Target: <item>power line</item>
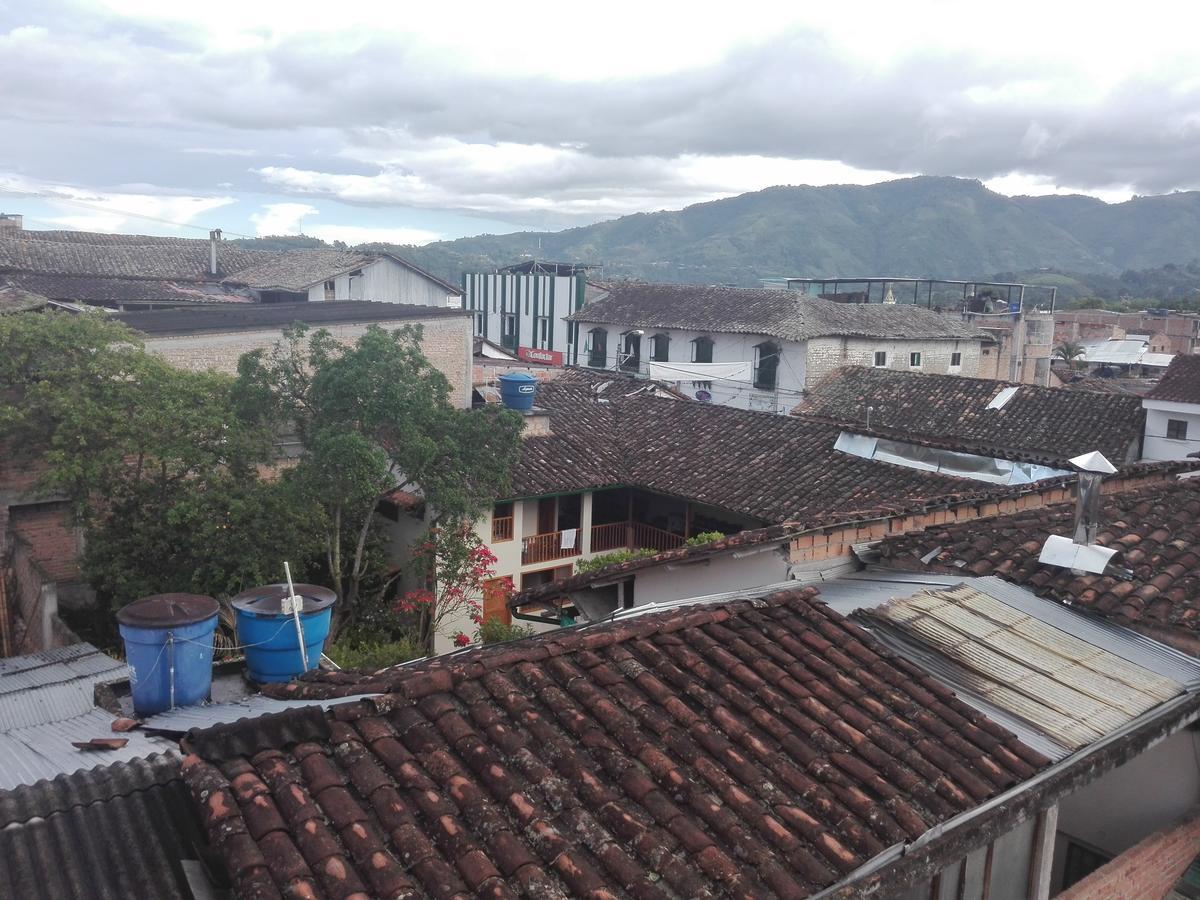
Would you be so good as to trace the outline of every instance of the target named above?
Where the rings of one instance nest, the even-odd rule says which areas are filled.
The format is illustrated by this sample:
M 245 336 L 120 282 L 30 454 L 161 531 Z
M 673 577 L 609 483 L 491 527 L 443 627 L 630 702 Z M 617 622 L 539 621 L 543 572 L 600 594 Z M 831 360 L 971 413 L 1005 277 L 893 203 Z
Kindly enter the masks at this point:
M 208 227 L 184 222 L 179 222 L 155 216 L 90 203 L 85 201 L 44 192 L 25 191 L 14 188 L 0 187 L 0 194 L 22 196 L 47 200 L 53 202 L 73 205 L 101 212 L 115 214 L 164 224 L 174 227 L 194 229 L 207 232 L 213 230 Z M 223 233 L 246 239 L 255 239 L 255 236 L 223 230 Z

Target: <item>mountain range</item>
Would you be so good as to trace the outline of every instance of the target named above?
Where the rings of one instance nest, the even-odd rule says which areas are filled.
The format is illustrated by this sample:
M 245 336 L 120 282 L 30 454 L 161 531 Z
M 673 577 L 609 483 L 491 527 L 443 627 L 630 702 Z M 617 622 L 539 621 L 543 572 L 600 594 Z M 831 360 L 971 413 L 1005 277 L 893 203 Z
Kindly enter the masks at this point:
M 636 214 L 563 231 L 474 236 L 417 247 L 387 247 L 453 282 L 465 271 L 486 271 L 528 258 L 601 264 L 603 276 L 689 283 L 756 285 L 761 278 L 794 275 L 911 275 L 977 279 L 990 273 L 1051 271 L 1110 275 L 1195 260 L 1200 254 L 1200 191 L 1138 197 L 1114 205 L 1084 195 L 1006 196 L 989 190 L 977 180 L 923 176 L 868 185 L 780 186 L 671 211 Z

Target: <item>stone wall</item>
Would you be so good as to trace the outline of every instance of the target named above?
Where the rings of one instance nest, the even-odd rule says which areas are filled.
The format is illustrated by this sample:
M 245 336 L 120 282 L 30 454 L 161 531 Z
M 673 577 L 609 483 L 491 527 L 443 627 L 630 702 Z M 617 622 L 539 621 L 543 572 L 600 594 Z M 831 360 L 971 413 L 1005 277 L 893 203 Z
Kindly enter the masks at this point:
M 147 349 L 163 356 L 178 367 L 194 370 L 214 369 L 231 374 L 236 373 L 237 361 L 242 354 L 257 349 L 269 348 L 282 338 L 281 329 L 263 329 L 171 336 L 156 336 L 145 339 Z M 453 390 L 452 401 L 463 409 L 470 405 L 472 347 L 471 319 L 465 314 L 461 316 L 441 316 L 425 320 L 407 318 L 400 320 L 371 323 L 390 330 L 409 324 L 421 324 L 423 328 L 422 349 L 429 361 L 449 379 Z M 368 329 L 368 323 L 322 325 L 343 343 L 352 343 Z
M 885 352 L 887 356 L 886 368 L 901 371 L 941 374 L 958 374 L 975 378 L 979 372 L 982 340 L 876 339 L 844 337 L 811 339 L 808 343 L 805 383 L 811 385 L 830 372 L 845 365 L 874 366 L 875 352 Z M 921 353 L 921 364 L 918 368 L 910 366 L 910 355 L 915 352 Z M 950 366 L 953 353 L 961 353 L 961 364 L 957 367 Z

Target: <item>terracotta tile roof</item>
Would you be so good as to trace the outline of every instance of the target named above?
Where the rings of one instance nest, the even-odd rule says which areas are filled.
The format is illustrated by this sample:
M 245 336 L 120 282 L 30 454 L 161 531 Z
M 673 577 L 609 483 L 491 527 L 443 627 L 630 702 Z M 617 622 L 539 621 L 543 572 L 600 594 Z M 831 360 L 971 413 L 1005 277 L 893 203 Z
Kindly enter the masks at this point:
M 36 273 L 15 273 L 1 277 L 11 284 L 55 300 L 96 304 L 157 302 L 164 303 L 251 303 L 254 299 L 250 292 L 215 282 L 203 282 L 188 280 L 173 281 L 159 278 L 132 278 Z
M 261 304 L 199 308 L 190 307 L 113 314 L 113 318 L 147 335 L 190 334 L 206 332 L 277 329 L 299 322 L 316 326 L 334 324 L 384 322 L 455 317 L 463 317 L 470 314 L 460 310 L 406 304 L 360 301 L 335 301 L 337 302 Z
M 1176 355 L 1156 386 L 1146 395 L 1148 399 L 1161 401 L 1200 404 L 1200 355 Z
M 954 314 L 939 313 L 912 305 L 842 304 L 788 291 L 654 283 L 616 282 L 598 285 L 607 292 L 588 302 L 585 307 L 567 318 L 574 321 L 646 328 L 674 328 L 705 332 L 759 334 L 795 341 L 824 336 L 855 336 L 885 338 L 986 339 L 986 335 Z
M 9 270 L 44 274 L 201 281 L 209 279 L 210 249 L 208 240 L 174 238 L 149 240 L 137 243 L 122 241 L 89 241 L 87 233 L 71 240 L 48 239 L 38 232 L 22 232 L 20 238 L 0 237 L 0 271 Z M 219 264 L 223 273 L 229 274 L 279 255 L 268 251 L 248 250 L 222 242 L 219 251 Z
M 1073 532 L 1074 504 L 1061 504 L 990 519 L 930 528 L 920 533 L 886 538 L 879 546 L 886 565 L 909 570 L 999 576 L 1049 598 L 1077 605 L 1127 625 L 1172 632 L 1194 638 L 1200 630 L 1200 479 L 1191 479 L 1105 496 L 1096 543 L 1120 549 L 1103 574 L 1074 574 L 1069 570 L 1039 563 L 1037 558 L 1048 534 L 1069 535 Z M 928 565 L 920 560 L 932 554 Z
M 858 628 L 812 599 L 812 590 L 634 617 L 441 658 L 384 672 L 387 695 L 338 706 L 280 729 L 258 719 L 191 735 L 184 771 L 207 829 L 241 896 L 565 896 L 661 898 L 723 896 L 802 897 L 832 885 L 896 842 L 908 841 L 1035 773 L 1049 762 Z M 289 685 L 292 695 L 321 689 L 320 680 Z
M 952 375 L 919 374 L 864 367 L 845 367 L 831 373 L 809 389 L 805 399 L 794 412 L 840 423 L 865 425 L 869 405 L 872 430 L 964 445 L 1004 459 L 1035 455 L 1061 464 L 1083 453 L 1099 450 L 1116 465 L 1136 459 L 1145 417 L 1138 397 L 1023 385 Z M 998 409 L 987 408 L 1005 389 L 1016 388 L 1011 397 Z
M 590 389 L 556 381 L 540 386 L 537 403 L 550 411 L 551 436 L 525 439 L 512 478 L 515 498 L 617 485 L 632 485 L 705 503 L 760 520 L 765 524 L 843 513 L 902 508 L 917 500 L 980 495 L 989 485 L 859 458 L 832 449 L 840 431 L 836 426 L 777 415 L 648 396 L 627 397 L 606 392 L 598 403 Z
M 1063 378 L 1062 389 L 1128 395 L 1136 395 L 1139 393 L 1131 387 L 1127 380 L 1114 377 L 1110 378 L 1093 375 L 1077 375 Z
M 272 254 L 269 258 L 249 267 L 238 270 L 229 275 L 226 280 L 262 290 L 303 291 L 310 286 L 371 264 L 377 260 L 378 256 L 361 252 L 317 249 L 309 249 Z

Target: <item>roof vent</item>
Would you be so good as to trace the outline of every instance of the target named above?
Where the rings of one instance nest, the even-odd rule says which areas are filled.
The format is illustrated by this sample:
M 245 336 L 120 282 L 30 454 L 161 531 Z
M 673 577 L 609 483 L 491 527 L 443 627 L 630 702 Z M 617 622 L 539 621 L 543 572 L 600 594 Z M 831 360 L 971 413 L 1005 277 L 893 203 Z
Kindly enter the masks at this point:
M 1077 501 L 1073 535 L 1072 539 L 1052 534 L 1046 541 L 1039 556 L 1039 562 L 1070 569 L 1077 574 L 1087 573 L 1102 574 L 1117 550 L 1098 546 L 1095 542 L 1098 531 L 1102 480 L 1104 476 L 1115 473 L 1117 469 L 1098 450 L 1073 458 L 1069 462 L 1081 471 L 1078 480 Z

